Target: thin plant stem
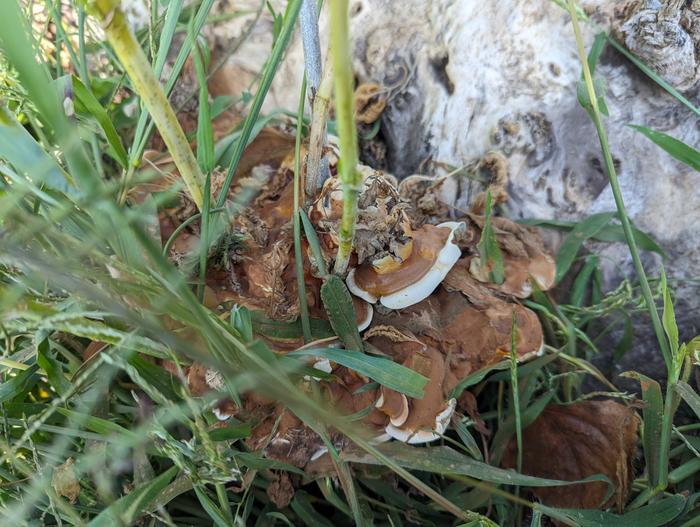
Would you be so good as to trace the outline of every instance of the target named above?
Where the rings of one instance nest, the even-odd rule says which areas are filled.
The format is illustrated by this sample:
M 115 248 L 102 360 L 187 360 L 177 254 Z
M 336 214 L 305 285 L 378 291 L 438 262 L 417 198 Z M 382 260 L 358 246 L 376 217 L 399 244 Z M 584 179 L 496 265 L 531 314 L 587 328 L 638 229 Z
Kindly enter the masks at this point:
M 203 204 L 201 210 L 200 238 L 199 269 L 199 279 L 197 288 L 199 301 L 203 303 L 205 294 L 207 264 L 209 249 L 210 216 L 211 202 L 211 174 L 208 172 L 205 182 Z
M 87 64 L 87 58 L 85 46 L 85 22 L 86 16 L 84 8 L 80 7 L 78 13 L 78 46 L 79 58 L 77 66 L 80 79 L 87 89 L 91 91 L 90 79 Z M 94 134 L 90 134 L 90 145 L 97 170 L 101 178 L 104 178 L 105 174 L 98 143 Z
M 512 408 L 514 413 L 517 451 L 516 468 L 518 473 L 522 473 L 523 442 L 522 441 L 522 426 L 521 419 L 517 362 L 517 322 L 515 309 L 512 313 L 511 335 L 510 362 L 511 391 L 512 397 Z M 521 508 L 517 507 L 516 518 L 517 516 L 517 524 L 521 525 Z M 514 495 L 519 496 L 520 492 L 520 488 L 516 486 Z
M 318 90 L 321 78 L 321 57 L 320 42 L 318 24 L 318 13 L 316 0 L 302 0 L 302 5 L 300 13 L 300 22 L 305 64 L 306 76 L 311 94 L 311 101 Z
M 187 139 L 163 91 L 161 86 L 137 41 L 127 25 L 125 17 L 115 0 L 97 0 L 90 5 L 94 14 L 101 22 L 107 39 L 131 81 L 135 91 L 142 99 L 162 137 L 165 144 L 190 194 L 198 209 L 202 208 L 204 178 L 198 166 Z
M 362 181 L 361 175 L 357 170 L 358 157 L 357 136 L 353 112 L 353 77 L 351 63 L 348 21 L 348 0 L 332 0 L 330 4 L 331 52 L 334 67 L 336 115 L 340 147 L 340 162 L 339 173 L 343 188 L 343 210 L 339 232 L 339 245 L 334 268 L 336 274 L 341 275 L 346 272 L 352 250 L 357 212 L 357 201 Z
M 309 147 L 306 162 L 306 172 L 304 181 L 305 192 L 308 199 L 312 199 L 316 194 L 323 161 L 323 148 L 326 142 L 326 126 L 332 93 L 333 79 L 333 68 L 332 63 L 327 56 L 319 88 L 314 97 L 309 138 Z
M 582 65 L 584 80 L 591 107 L 590 115 L 597 131 L 611 188 L 618 212 L 619 217 L 640 284 L 641 289 L 664 360 L 668 374 L 667 394 L 664 408 L 663 423 L 660 441 L 660 465 L 659 484 L 655 492 L 661 492 L 668 485 L 668 469 L 673 413 L 673 386 L 677 380 L 673 357 L 666 339 L 657 308 L 639 254 L 638 248 L 626 210 L 610 150 L 605 129 L 600 114 L 597 95 L 590 70 L 576 13 L 574 0 L 568 0 L 568 7 L 571 17 L 580 60 Z
M 605 164 L 619 217 L 635 268 L 637 274 L 640 281 L 640 287 L 649 312 L 654 330 L 662 352 L 668 370 L 671 366 L 671 357 L 669 349 L 647 277 L 640 259 L 637 245 L 625 206 L 609 146 L 606 132 L 601 119 L 597 96 L 587 58 L 573 0 L 568 0 L 569 10 L 571 15 L 581 64 L 583 70 L 584 80 L 592 108 L 591 116 L 597 131 L 604 157 Z
M 300 313 L 301 322 L 304 340 L 304 344 L 310 342 L 312 339 L 306 293 L 302 248 L 301 243 L 301 220 L 299 207 L 301 198 L 300 194 L 301 182 L 300 160 L 301 140 L 306 89 L 306 76 L 303 77 L 298 108 L 295 148 L 293 191 L 294 195 L 293 224 L 295 265 Z

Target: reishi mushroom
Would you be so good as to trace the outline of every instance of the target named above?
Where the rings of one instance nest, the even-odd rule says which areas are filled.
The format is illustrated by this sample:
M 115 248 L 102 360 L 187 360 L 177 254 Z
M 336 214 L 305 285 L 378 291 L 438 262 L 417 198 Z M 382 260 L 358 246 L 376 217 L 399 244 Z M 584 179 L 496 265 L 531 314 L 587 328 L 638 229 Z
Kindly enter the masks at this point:
M 371 303 L 379 302 L 390 309 L 401 309 L 417 303 L 428 297 L 442 281 L 461 256 L 461 251 L 453 241 L 456 230 L 465 227 L 463 222 L 445 222 L 436 226 L 426 225 L 412 232 L 409 240 L 399 257 L 386 256 L 371 263 L 367 262 L 350 270 L 346 280 L 349 290 L 355 295 Z
M 346 279 L 354 307 L 357 326 L 364 339 L 395 361 L 429 378 L 423 398 L 413 398 L 383 386 L 370 385 L 370 380 L 325 358 L 311 363 L 316 370 L 333 375 L 306 376 L 306 381 L 322 388 L 325 397 L 340 414 L 361 415 L 360 422 L 371 430 L 375 443 L 392 439 L 414 444 L 436 441 L 445 433 L 458 402 L 448 394 L 471 372 L 500 360 L 510 352 L 513 318 L 517 327 L 516 352 L 520 361 L 544 349 L 542 331 L 537 315 L 513 300 L 531 294 L 531 280 L 547 290 L 554 282 L 554 263 L 535 232 L 503 218 L 492 218 L 495 235 L 503 253 L 506 279 L 502 284 L 494 284 L 482 273 L 476 246 L 485 218 L 470 213 L 459 221 L 438 222 L 452 217 L 454 210 L 439 203 L 425 204 L 423 216 L 399 190 L 394 177 L 360 166 L 364 183 L 358 201 L 357 228 L 352 267 Z M 290 219 L 292 212 L 290 157 L 269 179 L 249 208 L 237 219 L 234 228 L 246 240 L 223 275 L 232 278 L 228 297 L 276 320 L 293 320 L 297 312 Z M 280 404 L 251 393 L 242 394 L 241 408 L 220 404 L 212 412 L 223 421 L 238 411 L 255 416 L 257 424 L 248 444 L 253 448 L 265 448 L 265 455 L 301 467 L 324 453 L 326 448 L 315 433 Z M 333 259 L 342 207 L 341 184 L 336 176 L 330 176 L 319 197 L 306 211 L 320 238 L 322 257 Z M 223 381 L 215 372 L 195 363 L 188 371 L 188 380 L 194 396 L 210 390 L 223 391 Z M 318 292 L 322 277 L 312 261 L 305 270 L 309 313 L 314 318 L 326 317 Z M 277 353 L 285 353 L 302 345 L 301 338 L 277 339 L 262 336 Z M 344 444 L 342 434 L 333 431 L 333 443 Z M 421 185 L 415 189 L 428 198 Z M 389 309 L 372 308 L 376 302 Z
M 515 223 L 505 218 L 496 217 L 491 219 L 503 257 L 505 281 L 500 284 L 491 283 L 488 274 L 481 264 L 479 256 L 475 256 L 471 259 L 469 267 L 470 272 L 475 278 L 501 293 L 520 298 L 528 298 L 533 290 L 532 284 L 533 280 L 537 287 L 542 290 L 550 289 L 554 284 L 556 272 L 556 263 L 544 248 L 541 238 L 529 228 Z M 485 219 L 481 216 L 470 214 L 469 218 L 476 224 L 479 229 L 483 229 Z
M 370 325 L 373 318 L 374 310 L 371 304 L 358 297 L 352 296 L 353 305 L 355 310 L 357 326 L 359 332 L 366 330 Z

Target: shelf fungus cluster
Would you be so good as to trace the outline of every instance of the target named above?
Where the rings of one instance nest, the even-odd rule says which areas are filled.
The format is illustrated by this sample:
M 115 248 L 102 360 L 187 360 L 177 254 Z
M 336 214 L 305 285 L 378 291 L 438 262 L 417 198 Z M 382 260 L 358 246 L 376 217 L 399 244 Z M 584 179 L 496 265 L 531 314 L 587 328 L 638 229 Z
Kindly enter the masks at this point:
M 300 377 L 301 387 L 321 394 L 335 411 L 351 416 L 365 427 L 375 443 L 392 439 L 416 445 L 437 440 L 447 431 L 455 412 L 468 411 L 460 394 L 460 382 L 474 372 L 504 359 L 511 354 L 513 326 L 518 359 L 524 360 L 543 351 L 543 333 L 537 316 L 519 302 L 537 288 L 545 290 L 553 285 L 555 265 L 534 230 L 501 218 L 486 218 L 476 213 L 460 214 L 449 207 L 439 207 L 439 214 L 426 214 L 393 177 L 361 165 L 363 183 L 359 196 L 354 250 L 347 275 L 343 278 L 352 297 L 357 326 L 367 353 L 381 354 L 429 379 L 422 398 L 413 398 L 374 381 L 340 364 L 320 358 L 308 362 L 319 374 Z M 232 195 L 255 185 L 254 197 L 230 225 L 228 253 L 218 257 L 218 267 L 208 271 L 208 303 L 213 307 L 233 302 L 254 312 L 256 336 L 278 353 L 285 354 L 304 345 L 299 329 L 300 312 L 295 269 L 292 218 L 293 204 L 293 153 L 273 164 L 260 163 L 237 176 Z M 264 451 L 266 455 L 309 470 L 328 459 L 326 447 L 318 435 L 282 405 L 259 394 L 244 394 L 240 406 L 224 400 L 214 412 L 222 420 L 234 416 L 257 424 L 247 440 L 251 449 Z M 314 337 L 324 343 L 316 347 L 342 346 L 330 329 L 321 294 L 325 269 L 331 269 L 338 244 L 338 232 L 342 211 L 342 186 L 336 174 L 337 155 L 329 148 L 330 174 L 315 199 L 304 205 L 319 240 L 320 255 L 302 238 L 306 297 Z M 503 258 L 505 279 L 500 284 L 491 281 L 485 256 L 478 252 L 487 220 Z M 195 363 L 188 370 L 190 386 L 197 393 L 222 387 L 220 377 Z M 347 441 L 342 434 L 331 432 L 331 439 L 341 450 Z M 282 326 L 286 331 L 267 331 Z

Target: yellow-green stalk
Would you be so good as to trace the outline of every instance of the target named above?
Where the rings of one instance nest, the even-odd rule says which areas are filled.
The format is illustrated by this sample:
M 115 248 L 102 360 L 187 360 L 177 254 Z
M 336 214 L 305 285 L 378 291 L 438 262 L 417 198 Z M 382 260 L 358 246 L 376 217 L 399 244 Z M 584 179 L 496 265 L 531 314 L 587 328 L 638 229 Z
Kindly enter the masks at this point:
M 120 8 L 118 0 L 86 0 L 88 12 L 99 20 L 107 38 L 121 64 L 129 77 L 133 87 L 146 106 L 195 204 L 201 209 L 203 202 L 203 191 L 204 177 L 200 171 L 187 139 L 162 88 L 142 50 L 128 26 L 124 15 Z
M 327 59 L 319 87 L 314 97 L 310 130 L 308 153 L 306 163 L 305 190 L 307 199 L 313 199 L 318 191 L 318 182 L 321 170 L 323 155 L 323 149 L 326 139 L 326 126 L 332 93 L 333 77 L 333 70 L 331 61 Z
M 357 211 L 357 199 L 362 183 L 361 174 L 357 171 L 358 155 L 357 139 L 353 111 L 353 85 L 348 24 L 348 0 L 330 0 L 331 49 L 333 60 L 335 86 L 336 120 L 340 145 L 340 162 L 339 173 L 343 188 L 343 211 L 339 233 L 339 246 L 334 269 L 335 273 L 341 275 L 345 273 L 352 250 Z
M 586 55 L 582 36 L 578 22 L 574 0 L 568 0 L 568 9 L 571 16 L 574 33 L 583 73 L 584 81 L 590 103 L 590 115 L 596 129 L 603 154 L 603 158 L 620 221 L 640 284 L 642 295 L 645 301 L 668 373 L 662 428 L 659 443 L 659 456 L 660 462 L 659 481 L 655 488 L 644 494 L 649 498 L 665 490 L 668 484 L 668 476 L 669 456 L 675 404 L 674 384 L 677 384 L 681 364 L 674 355 L 665 336 L 663 327 L 644 268 L 641 261 L 636 241 L 626 209 L 602 120 L 598 103 L 598 97 Z

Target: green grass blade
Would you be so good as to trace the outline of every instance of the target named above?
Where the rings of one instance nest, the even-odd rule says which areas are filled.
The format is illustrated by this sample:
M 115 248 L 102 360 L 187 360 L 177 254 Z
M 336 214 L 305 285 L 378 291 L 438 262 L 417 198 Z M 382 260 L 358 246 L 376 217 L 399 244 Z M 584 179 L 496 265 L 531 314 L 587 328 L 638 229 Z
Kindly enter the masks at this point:
M 214 168 L 214 147 L 213 130 L 211 114 L 211 110 L 207 85 L 208 57 L 208 50 L 205 45 L 196 45 L 193 55 L 197 80 L 199 84 L 199 97 L 197 129 L 196 133 L 197 143 L 197 160 L 201 170 L 205 175 L 211 173 Z
M 111 147 L 117 160 L 124 168 L 128 168 L 128 155 L 124 147 L 111 119 L 105 110 L 93 94 L 77 77 L 72 76 L 72 86 L 74 94 L 76 98 L 98 122 L 104 133 L 107 141 Z
M 288 44 L 294 29 L 296 20 L 300 10 L 302 0 L 291 0 L 288 4 L 280 34 L 276 40 L 262 75 L 260 85 L 252 102 L 250 110 L 245 120 L 239 137 L 236 143 L 223 185 L 216 204 L 217 208 L 223 206 L 237 168 L 250 135 L 257 120 L 264 101 L 284 52 Z
M 556 257 L 556 275 L 555 282 L 559 283 L 569 270 L 584 242 L 599 232 L 604 227 L 615 217 L 616 213 L 612 212 L 593 214 L 576 225 L 567 236 L 563 242 Z
M 608 40 L 613 47 L 622 54 L 634 64 L 646 75 L 694 113 L 700 117 L 700 110 L 655 72 L 640 60 L 620 43 L 612 37 L 608 36 Z
M 590 281 L 594 272 L 599 267 L 599 259 L 597 255 L 590 255 L 585 258 L 585 262 L 581 270 L 577 276 L 572 287 L 569 301 L 571 305 L 579 307 L 583 305 L 585 295 Z
M 514 413 L 517 453 L 516 467 L 518 472 L 522 472 L 523 443 L 522 436 L 522 428 L 520 406 L 520 399 L 518 377 L 517 335 L 517 323 L 515 310 L 513 310 L 512 315 L 511 333 L 510 354 L 510 375 L 512 412 Z
M 222 512 L 206 494 L 206 491 L 199 485 L 194 485 L 193 487 L 197 497 L 204 510 L 218 527 L 234 527 L 226 518 Z
M 89 193 L 97 189 L 98 183 L 95 172 L 88 159 L 74 126 L 67 119 L 57 93 L 51 89 L 47 89 L 51 84 L 51 78 L 45 66 L 36 61 L 35 50 L 26 21 L 16 0 L 0 1 L 0 18 L 3 22 L 3 29 L 0 33 L 0 48 L 7 59 L 17 71 L 21 84 L 38 110 L 37 115 L 44 125 L 44 132 L 60 145 L 71 175 L 76 178 L 76 182 L 82 191 Z
M 567 525 L 578 527 L 664 527 L 670 524 L 684 509 L 686 505 L 686 498 L 680 495 L 676 495 L 664 499 L 622 515 L 596 510 L 559 509 L 539 504 L 534 504 L 535 510 L 540 511 L 546 515 Z
M 679 346 L 679 332 L 676 320 L 674 308 L 667 282 L 666 275 L 662 267 L 661 274 L 661 288 L 663 296 L 663 306 L 662 321 L 665 332 L 667 336 L 672 355 L 677 370 L 681 361 L 678 356 Z
M 15 167 L 22 175 L 26 177 L 37 187 L 46 186 L 72 196 L 77 194 L 72 179 L 58 164 L 36 141 L 32 136 L 12 115 L 5 107 L 0 106 L 0 156 Z
M 603 475 L 596 475 L 575 481 L 566 481 L 523 475 L 511 470 L 502 469 L 479 461 L 464 455 L 446 446 L 438 446 L 432 447 L 428 450 L 397 442 L 379 444 L 376 449 L 403 467 L 415 470 L 440 474 L 456 474 L 465 475 L 481 481 L 505 485 L 516 485 L 534 487 L 548 487 L 579 484 L 593 482 L 604 482 L 612 489 L 612 484 L 608 478 Z M 340 457 L 357 463 L 372 464 L 379 464 L 377 460 L 364 454 L 344 453 Z
M 173 466 L 150 482 L 133 490 L 128 494 L 117 500 L 105 509 L 88 524 L 88 527 L 112 527 L 115 525 L 132 525 L 137 518 L 147 510 L 149 506 L 170 482 L 178 471 L 177 467 Z
M 74 411 L 64 408 L 57 408 L 57 412 L 71 419 L 78 421 L 84 425 L 87 429 L 99 434 L 107 436 L 111 435 L 124 436 L 132 441 L 138 441 L 139 436 L 135 433 L 113 422 L 108 420 Z
M 301 160 L 301 140 L 303 124 L 303 119 L 306 89 L 306 78 L 303 77 L 298 106 L 295 140 L 294 175 L 293 186 L 293 197 L 294 201 L 293 216 L 294 259 L 298 293 L 298 298 L 300 309 L 300 316 L 304 338 L 304 342 L 307 343 L 312 339 L 304 273 L 304 263 L 302 251 L 301 229 L 300 206 L 300 195 L 301 179 L 302 175 L 300 170 Z
M 465 424 L 461 420 L 457 420 L 454 424 L 454 428 L 467 451 L 473 458 L 479 461 L 483 461 L 483 456 L 475 439 Z
M 650 485 L 654 487 L 659 484 L 661 446 L 660 441 L 663 417 L 663 400 L 660 385 L 652 379 L 636 372 L 626 372 L 621 376 L 637 379 L 640 384 L 645 405 L 642 412 L 643 420 L 643 444 L 644 456 Z
M 695 149 L 681 141 L 667 134 L 653 130 L 643 126 L 633 125 L 627 125 L 631 128 L 641 133 L 674 158 L 692 168 L 696 171 L 700 171 L 700 151 Z
M 617 224 L 608 224 L 601 229 L 590 238 L 598 241 L 609 242 L 626 242 L 624 231 L 621 225 Z M 641 249 L 657 253 L 665 258 L 669 257 L 654 239 L 647 234 L 633 226 L 631 227 L 637 244 Z M 529 219 L 517 221 L 521 224 L 569 231 L 576 227 L 577 223 L 562 220 Z
M 356 315 L 351 296 L 345 284 L 342 279 L 335 275 L 329 275 L 321 288 L 321 298 L 329 318 L 331 325 L 338 336 L 348 348 L 360 352 L 364 349 L 363 343 L 357 328 Z
M 300 209 L 300 215 L 306 237 L 313 255 L 314 263 L 318 268 L 320 273 L 324 278 L 328 276 L 328 271 L 325 265 L 323 254 L 318 236 L 305 211 Z
M 506 370 L 510 368 L 510 361 L 505 361 L 505 360 L 480 369 L 470 374 L 459 382 L 453 389 L 450 394 L 450 397 L 458 397 L 467 388 L 477 384 L 493 371 L 502 370 Z
M 333 527 L 334 524 L 313 508 L 310 497 L 305 491 L 297 491 L 290 505 L 292 509 L 307 527 Z
M 354 351 L 331 348 L 315 348 L 291 352 L 286 356 L 299 357 L 312 357 L 325 358 L 362 374 L 383 385 L 412 397 L 420 399 L 424 394 L 424 389 L 428 379 L 422 375 L 385 357 L 374 356 Z
M 0 404 L 11 400 L 20 395 L 28 393 L 39 380 L 38 372 L 39 366 L 33 364 L 30 368 L 23 371 L 5 381 L 0 384 Z
M 676 393 L 681 396 L 688 405 L 695 413 L 700 420 L 700 397 L 693 389 L 690 385 L 683 381 L 679 381 L 674 387 Z
M 501 284 L 505 280 L 503 257 L 494 233 L 491 219 L 492 215 L 492 198 L 490 192 L 487 190 L 484 217 L 484 226 L 482 230 L 481 237 L 477 245 L 477 249 L 479 253 L 482 268 L 488 271 L 491 280 L 497 284 Z

